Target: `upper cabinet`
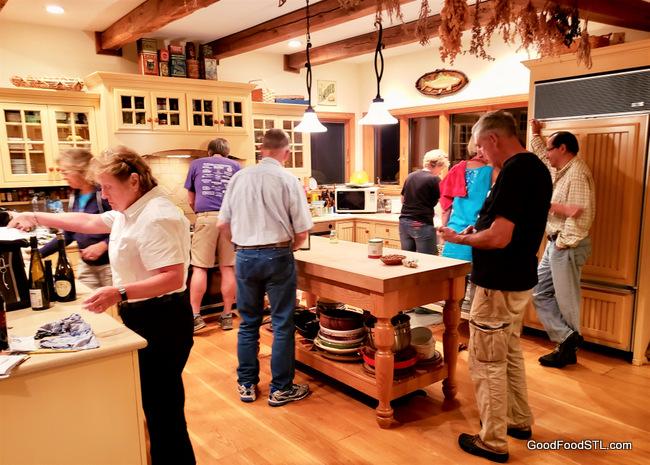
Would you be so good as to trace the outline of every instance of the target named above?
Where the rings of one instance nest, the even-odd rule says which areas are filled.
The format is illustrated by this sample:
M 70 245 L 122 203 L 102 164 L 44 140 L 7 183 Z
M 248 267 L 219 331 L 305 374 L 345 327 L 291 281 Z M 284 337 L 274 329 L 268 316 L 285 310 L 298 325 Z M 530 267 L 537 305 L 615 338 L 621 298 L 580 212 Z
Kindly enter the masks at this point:
M 267 130 L 274 128 L 283 129 L 289 135 L 291 154 L 285 165 L 288 170 L 299 177 L 311 177 L 311 150 L 309 134 L 299 132 L 294 129 L 300 122 L 305 109 L 305 105 L 275 104 L 260 103 L 254 102 L 253 107 L 253 131 L 255 143 L 255 158 L 258 162 L 261 158 L 261 147 L 264 134 Z
M 143 154 L 175 149 L 206 149 L 210 140 L 216 137 L 224 137 L 230 142 L 232 155 L 253 161 L 254 153 L 252 126 L 251 91 L 254 85 L 216 81 L 96 72 L 86 77 L 85 82 L 90 90 L 101 93 L 102 115 L 108 129 L 105 143 L 109 145 L 120 144 L 126 145 Z M 145 133 L 155 133 L 157 137 L 140 137 Z
M 64 185 L 65 183 L 56 166 L 56 159 L 62 150 L 78 147 L 94 151 L 97 147 L 95 120 L 98 98 L 74 92 L 52 92 L 22 89 L 0 89 L 0 160 L 2 167 L 2 174 L 0 178 L 0 187 L 24 186 L 28 187 Z

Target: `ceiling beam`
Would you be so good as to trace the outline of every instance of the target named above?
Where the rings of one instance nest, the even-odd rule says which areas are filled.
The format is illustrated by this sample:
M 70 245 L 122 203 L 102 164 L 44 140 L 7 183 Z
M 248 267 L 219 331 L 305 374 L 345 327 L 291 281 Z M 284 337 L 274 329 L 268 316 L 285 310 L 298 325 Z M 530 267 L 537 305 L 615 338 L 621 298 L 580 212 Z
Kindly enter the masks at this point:
M 98 50 L 112 50 L 117 49 L 142 37 L 148 33 L 156 31 L 170 23 L 193 13 L 220 0 L 194 0 L 190 1 L 166 0 L 147 0 L 118 20 L 98 35 L 99 43 L 95 45 Z
M 214 56 L 219 59 L 229 57 L 248 52 L 294 38 L 299 35 L 306 34 L 306 8 L 302 8 L 236 33 L 210 42 Z M 310 28 L 312 32 L 335 26 L 357 18 L 374 14 L 377 6 L 377 0 L 361 0 L 357 6 L 348 10 L 341 8 L 339 0 L 323 0 L 310 6 Z M 402 4 L 409 3 L 415 0 L 400 0 Z
M 320 65 L 372 52 L 375 50 L 377 41 L 377 32 L 373 31 L 362 35 L 342 40 L 325 45 L 312 48 L 310 52 L 310 61 L 313 66 Z M 417 42 L 419 39 L 416 34 L 417 20 L 383 29 L 383 43 L 386 49 Z M 306 53 L 302 51 L 284 56 L 284 70 L 296 72 L 305 67 L 306 59 Z M 495 0 L 488 0 L 480 3 L 480 16 L 481 24 L 486 24 L 491 17 L 494 8 Z M 438 35 L 438 30 L 441 20 L 440 14 L 435 14 L 428 17 L 428 28 L 431 40 Z M 473 13 L 465 24 L 466 29 L 471 28 Z
M 556 3 L 566 7 L 578 6 L 581 18 L 586 18 L 592 21 L 626 28 L 646 31 L 650 31 L 650 3 L 640 0 L 558 0 L 552 0 Z M 532 0 L 533 5 L 539 9 L 543 8 L 548 0 Z
M 625 27 L 646 30 L 650 30 L 650 4 L 641 0 L 620 0 L 621 4 L 625 4 L 627 8 L 621 8 L 616 1 L 617 8 L 611 7 L 609 0 L 579 0 L 578 5 L 583 15 L 593 21 Z M 376 46 L 377 33 L 374 31 L 369 33 L 317 47 L 312 48 L 310 52 L 310 60 L 312 65 L 320 65 L 373 52 Z M 387 28 L 383 30 L 383 42 L 386 48 L 390 48 L 413 43 L 419 41 L 415 31 L 418 20 Z M 284 56 L 284 67 L 286 71 L 296 72 L 305 67 L 306 57 L 304 50 Z M 482 25 L 486 24 L 492 16 L 495 5 L 495 0 L 487 0 L 480 3 L 480 21 Z M 441 19 L 439 13 L 428 17 L 428 27 L 432 38 L 437 36 Z M 573 6 L 576 0 L 553 0 L 564 6 Z M 548 0 L 532 0 L 534 6 L 542 9 Z M 517 7 L 525 6 L 529 0 L 514 0 Z M 473 15 L 473 10 L 464 28 L 470 29 L 472 25 Z M 470 4 L 470 11 L 475 7 Z

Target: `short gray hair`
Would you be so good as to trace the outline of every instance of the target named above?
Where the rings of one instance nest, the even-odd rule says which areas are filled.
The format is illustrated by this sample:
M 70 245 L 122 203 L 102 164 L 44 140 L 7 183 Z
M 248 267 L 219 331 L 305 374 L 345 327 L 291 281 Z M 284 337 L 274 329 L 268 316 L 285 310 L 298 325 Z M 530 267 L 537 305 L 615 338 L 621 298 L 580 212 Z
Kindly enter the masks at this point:
M 290 141 L 289 137 L 285 131 L 278 128 L 274 128 L 269 130 L 264 134 L 263 139 L 262 148 L 269 150 L 276 150 L 284 148 L 290 146 Z
M 209 142 L 207 149 L 210 156 L 216 154 L 214 153 L 221 155 L 226 156 L 230 154 L 230 145 L 227 139 L 221 138 L 217 138 Z
M 472 130 L 472 135 L 476 138 L 486 132 L 496 132 L 503 136 L 510 137 L 517 137 L 517 131 L 516 122 L 512 114 L 501 110 L 489 112 L 480 117 L 479 121 L 474 126 Z

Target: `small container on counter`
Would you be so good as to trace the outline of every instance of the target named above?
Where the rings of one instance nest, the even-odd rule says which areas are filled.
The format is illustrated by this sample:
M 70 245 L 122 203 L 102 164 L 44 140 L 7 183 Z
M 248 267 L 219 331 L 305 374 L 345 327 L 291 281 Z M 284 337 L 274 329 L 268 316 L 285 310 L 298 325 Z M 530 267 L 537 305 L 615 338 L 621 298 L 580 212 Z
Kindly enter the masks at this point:
M 383 254 L 383 240 L 378 238 L 371 238 L 368 242 L 368 258 L 379 259 Z

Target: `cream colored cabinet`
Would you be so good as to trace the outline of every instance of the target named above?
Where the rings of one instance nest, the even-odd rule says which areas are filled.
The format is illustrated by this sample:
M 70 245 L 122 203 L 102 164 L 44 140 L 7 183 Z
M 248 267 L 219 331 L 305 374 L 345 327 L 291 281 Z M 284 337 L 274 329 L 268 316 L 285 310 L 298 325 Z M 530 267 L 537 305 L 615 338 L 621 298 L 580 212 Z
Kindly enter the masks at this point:
M 175 131 L 187 131 L 186 110 L 186 99 L 184 93 L 167 91 L 147 92 L 125 89 L 117 89 L 115 93 L 116 117 L 116 126 L 118 130 Z
M 355 224 L 354 219 L 350 221 L 337 221 L 336 226 L 337 236 L 339 240 L 351 241 L 355 241 Z
M 396 249 L 401 249 L 401 246 L 399 238 L 399 225 L 396 223 L 390 223 L 376 222 L 374 225 L 374 236 L 383 240 L 384 247 Z
M 226 134 L 239 134 L 248 132 L 248 120 L 246 112 L 246 103 L 245 98 L 191 93 L 187 93 L 187 103 L 188 125 L 190 131 L 219 132 Z
M 76 147 L 95 151 L 97 147 L 97 139 L 95 125 L 95 106 L 47 104 L 48 102 L 65 101 L 74 102 L 74 92 L 63 92 L 59 95 L 50 92 L 16 89 L 0 89 L 0 162 L 2 169 L 0 187 L 30 187 L 66 185 L 56 166 L 56 159 L 62 150 Z M 82 104 L 95 99 L 93 97 L 79 96 L 77 101 Z M 26 102 L 39 102 L 34 104 Z
M 284 166 L 292 173 L 300 177 L 311 177 L 311 147 L 309 134 L 301 133 L 294 129 L 300 123 L 305 107 L 301 105 L 253 103 L 253 130 L 256 161 L 262 157 L 260 151 L 264 134 L 268 129 L 275 128 L 283 129 L 288 134 L 290 141 L 291 155 Z
M 355 241 L 361 243 L 367 243 L 369 239 L 374 237 L 374 223 L 370 222 L 360 221 L 357 220 L 355 223 Z

